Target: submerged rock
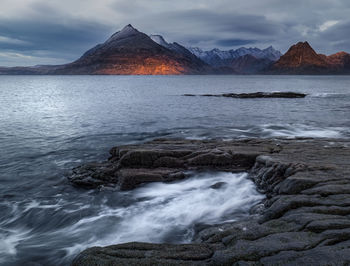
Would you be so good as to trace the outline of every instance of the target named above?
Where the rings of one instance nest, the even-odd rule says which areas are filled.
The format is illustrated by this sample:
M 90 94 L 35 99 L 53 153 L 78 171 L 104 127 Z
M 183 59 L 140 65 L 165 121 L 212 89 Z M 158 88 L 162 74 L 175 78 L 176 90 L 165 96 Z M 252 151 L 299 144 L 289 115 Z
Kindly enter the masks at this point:
M 225 187 L 226 185 L 227 187 L 227 183 L 225 182 L 218 182 L 210 186 L 210 188 L 215 189 L 220 189 Z
M 244 99 L 247 98 L 303 98 L 307 96 L 307 94 L 294 92 L 255 92 L 253 93 L 237 93 L 217 94 L 204 94 L 200 95 L 190 94 L 185 94 L 182 96 L 196 96 L 215 97 L 221 97 L 236 98 L 240 98 Z
M 165 182 L 184 178 L 187 170 L 247 171 L 259 190 L 267 195 L 266 199 L 251 211 L 252 215 L 244 220 L 203 227 L 198 231 L 193 244 L 182 245 L 166 244 L 131 243 L 102 247 L 94 247 L 86 250 L 77 256 L 72 265 L 296 265 L 346 265 L 350 259 L 350 141 L 342 140 L 329 140 L 298 139 L 292 140 L 278 139 L 222 141 L 174 140 L 159 139 L 144 144 L 116 147 L 111 150 L 111 158 L 106 163 L 92 164 L 76 169 L 70 179 L 74 184 L 92 187 L 110 183 L 119 185 L 121 189 L 131 189 L 144 182 Z M 212 189 L 218 189 L 225 184 L 214 183 Z M 333 145 L 326 145 L 331 141 Z

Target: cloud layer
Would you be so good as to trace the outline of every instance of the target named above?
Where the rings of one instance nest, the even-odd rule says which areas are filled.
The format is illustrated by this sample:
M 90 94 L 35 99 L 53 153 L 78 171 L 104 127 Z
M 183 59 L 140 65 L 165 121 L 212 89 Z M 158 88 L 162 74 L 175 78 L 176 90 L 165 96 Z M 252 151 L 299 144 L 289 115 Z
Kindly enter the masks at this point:
M 350 52 L 350 2 L 346 0 L 297 0 L 293 1 L 273 0 L 251 0 L 247 1 L 233 0 L 195 0 L 191 1 L 183 0 L 172 1 L 168 0 L 155 0 L 151 1 L 141 0 L 62 0 L 58 1 L 48 0 L 2 0 L 0 11 L 0 65 L 5 66 L 47 64 L 59 64 L 71 61 L 77 58 L 85 51 L 96 44 L 102 42 L 125 25 L 130 23 L 141 31 L 150 34 L 161 34 L 169 41 L 176 41 L 186 46 L 196 46 L 206 49 L 210 49 L 216 47 L 224 49 L 236 48 L 240 46 L 255 46 L 261 48 L 271 45 L 285 53 L 291 44 L 301 41 L 308 40 L 315 49 L 321 53 L 329 54 L 342 50 Z

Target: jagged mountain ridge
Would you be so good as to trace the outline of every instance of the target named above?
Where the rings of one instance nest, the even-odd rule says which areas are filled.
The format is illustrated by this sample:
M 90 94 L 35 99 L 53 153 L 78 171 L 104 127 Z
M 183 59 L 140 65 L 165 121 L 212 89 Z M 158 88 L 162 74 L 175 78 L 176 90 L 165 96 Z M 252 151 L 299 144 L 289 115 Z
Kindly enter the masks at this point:
M 242 47 L 235 50 L 233 49 L 225 51 L 221 50 L 217 48 L 207 51 L 205 51 L 197 47 L 189 47 L 188 49 L 194 54 L 205 62 L 213 66 L 219 67 L 220 66 L 231 66 L 233 61 L 238 58 L 247 55 L 253 56 L 258 59 L 267 59 L 273 62 L 278 60 L 282 55 L 282 53 L 271 46 L 265 49 L 253 48 L 248 48 Z
M 164 47 L 175 52 L 183 55 L 190 58 L 198 63 L 203 61 L 192 53 L 186 48 L 178 43 L 177 42 L 169 43 L 160 35 L 150 35 L 149 37 L 155 42 Z

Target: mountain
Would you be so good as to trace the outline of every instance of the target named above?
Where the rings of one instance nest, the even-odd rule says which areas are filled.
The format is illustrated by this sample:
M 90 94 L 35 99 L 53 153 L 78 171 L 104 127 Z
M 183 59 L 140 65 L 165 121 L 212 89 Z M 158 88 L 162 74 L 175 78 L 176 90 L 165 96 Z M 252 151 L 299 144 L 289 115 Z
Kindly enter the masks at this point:
M 170 43 L 166 42 L 164 38 L 160 35 L 150 35 L 150 38 L 157 43 L 162 46 L 166 48 L 184 56 L 191 59 L 192 61 L 197 63 L 198 64 L 203 64 L 204 61 L 203 61 L 189 50 L 176 42 Z M 239 74 L 239 72 L 237 72 L 231 67 L 223 65 L 224 66 L 210 66 L 208 63 L 206 73 L 209 74 Z
M 185 48 L 178 44 L 172 44 L 173 49 L 169 47 L 165 47 L 152 40 L 149 36 L 139 31 L 129 24 L 120 31 L 115 33 L 105 42 L 94 47 L 86 52 L 77 60 L 68 64 L 57 66 L 44 66 L 21 68 L 12 68 L 0 69 L 0 74 L 75 74 L 102 74 L 125 75 L 167 75 L 190 74 L 198 74 L 209 73 L 211 69 L 208 65 L 196 57 Z
M 155 42 L 147 35 L 137 30 L 129 24 L 120 31 L 114 34 L 104 43 L 98 45 L 86 52 L 83 56 L 73 63 L 66 65 L 61 69 L 57 70 L 57 74 L 97 74 L 150 75 L 159 75 L 194 74 L 202 73 L 208 70 L 208 66 L 200 60 L 195 60 L 190 56 L 167 48 Z
M 184 56 L 188 58 L 199 64 L 201 64 L 204 62 L 196 56 L 188 50 L 188 49 L 181 45 L 176 42 L 170 43 L 166 42 L 164 38 L 160 35 L 150 35 L 149 37 L 155 42 L 164 47 L 168 49 Z
M 332 55 L 328 56 L 325 57 L 326 62 L 335 68 L 337 68 L 345 70 L 349 70 L 350 68 L 350 54 L 347 53 L 343 51 Z M 322 56 L 324 56 L 323 54 Z
M 277 71 L 296 73 L 323 72 L 321 71 L 327 70 L 328 66 L 326 59 L 322 56 L 316 53 L 314 49 L 310 46 L 308 42 L 300 42 L 290 47 L 286 54 L 283 55 L 271 68 Z
M 192 53 L 201 59 L 208 64 L 215 67 L 223 67 L 221 66 L 231 67 L 234 60 L 246 55 L 250 55 L 258 59 L 267 59 L 270 61 L 276 61 L 283 55 L 278 51 L 271 46 L 262 50 L 258 48 L 247 48 L 243 47 L 235 50 L 233 49 L 227 51 L 223 51 L 217 48 L 207 51 L 205 51 L 197 47 L 192 47 L 188 48 Z
M 349 72 L 350 68 L 350 55 L 344 52 L 337 53 L 332 55 L 328 56 L 321 54 L 317 54 L 315 50 L 312 48 L 308 42 L 300 42 L 290 47 L 286 54 L 285 54 L 266 71 L 273 74 L 341 74 Z
M 248 54 L 247 55 L 241 56 L 236 59 L 233 59 L 233 60 L 230 65 L 237 73 L 246 74 L 253 74 L 258 73 L 265 69 L 269 66 L 274 62 L 269 59 L 265 58 L 257 58 L 252 55 Z
M 251 48 L 242 48 L 223 51 L 217 48 L 207 51 L 194 47 L 186 48 L 177 42 L 169 43 L 160 35 L 147 35 L 139 31 L 129 24 L 114 34 L 103 43 L 97 45 L 83 54 L 80 58 L 71 63 L 62 65 L 44 65 L 29 67 L 0 67 L 0 75 L 12 74 L 17 75 L 23 74 L 30 75 L 95 75 L 99 74 L 124 75 L 170 75 L 193 74 L 319 74 L 350 74 L 350 54 L 343 51 L 329 56 L 317 53 L 308 42 L 300 42 L 290 47 L 288 51 L 283 55 L 271 46 L 265 49 Z

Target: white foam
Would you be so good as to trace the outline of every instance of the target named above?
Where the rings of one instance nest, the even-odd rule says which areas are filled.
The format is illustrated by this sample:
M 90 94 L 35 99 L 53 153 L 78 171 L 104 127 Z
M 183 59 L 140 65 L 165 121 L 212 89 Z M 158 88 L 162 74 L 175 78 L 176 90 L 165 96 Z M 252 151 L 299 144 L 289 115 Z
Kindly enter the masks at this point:
M 61 208 L 63 204 L 63 202 L 60 198 L 60 200 L 58 200 L 56 204 L 45 204 L 44 202 L 40 202 L 36 200 L 33 200 L 27 204 L 26 203 L 26 208 L 22 211 L 25 212 L 29 211 L 29 210 L 34 208 L 47 209 L 53 209 L 57 210 Z
M 73 235 L 78 235 L 84 232 L 90 233 L 92 227 L 98 224 L 111 224 L 103 237 L 91 234 L 87 241 L 78 245 L 74 245 L 65 249 L 68 254 L 73 254 L 89 246 L 106 245 L 135 241 L 140 241 L 157 243 L 169 240 L 175 242 L 189 242 L 193 236 L 193 225 L 202 223 L 211 224 L 235 220 L 239 215 L 248 214 L 250 208 L 265 197 L 257 192 L 254 183 L 248 179 L 246 174 L 221 173 L 204 173 L 183 181 L 169 184 L 159 183 L 148 184 L 131 192 L 139 201 L 133 205 L 123 208 L 112 208 L 105 206 L 98 215 L 84 218 L 69 228 L 65 228 L 66 233 Z M 224 182 L 220 188 L 215 189 L 210 186 L 219 182 Z M 171 240 L 175 235 L 176 241 Z
M 320 93 L 312 93 L 311 96 L 314 97 L 322 97 L 320 98 L 329 97 L 336 97 L 345 96 L 349 96 L 349 94 L 343 93 L 332 93 L 322 92 Z
M 13 256 L 15 256 L 17 252 L 16 248 L 19 243 L 24 240 L 29 238 L 29 234 L 30 232 L 29 230 L 21 229 L 15 229 L 13 230 L 7 230 L 5 231 L 1 230 L 0 233 L 0 254 L 2 254 L 2 256 L 0 256 L 0 263 L 6 261 L 6 257 Z
M 266 137 L 292 137 L 290 138 L 299 137 L 322 138 L 339 138 L 343 135 L 342 132 L 346 129 L 341 127 L 316 127 L 298 124 L 293 124 L 277 125 L 267 124 L 261 126 L 263 133 L 268 135 Z

